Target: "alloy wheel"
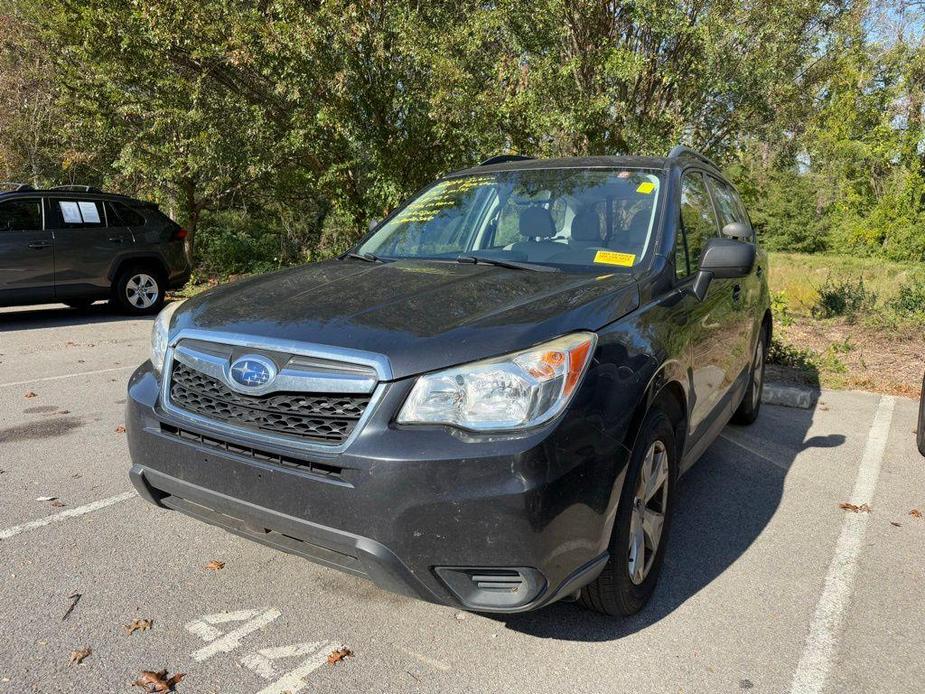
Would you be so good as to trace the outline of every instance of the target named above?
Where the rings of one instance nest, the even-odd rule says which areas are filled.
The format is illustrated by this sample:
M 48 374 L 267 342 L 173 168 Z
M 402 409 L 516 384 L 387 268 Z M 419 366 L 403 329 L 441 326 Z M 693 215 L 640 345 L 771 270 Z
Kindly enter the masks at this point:
M 159 294 L 159 288 L 155 279 L 151 276 L 145 273 L 138 273 L 131 277 L 126 284 L 126 297 L 129 303 L 136 308 L 141 309 L 146 309 L 152 306 L 157 301 Z
M 666 446 L 660 439 L 650 445 L 643 461 L 634 497 L 630 526 L 628 556 L 628 571 L 633 584 L 641 585 L 651 570 L 661 540 L 668 500 L 669 462 Z

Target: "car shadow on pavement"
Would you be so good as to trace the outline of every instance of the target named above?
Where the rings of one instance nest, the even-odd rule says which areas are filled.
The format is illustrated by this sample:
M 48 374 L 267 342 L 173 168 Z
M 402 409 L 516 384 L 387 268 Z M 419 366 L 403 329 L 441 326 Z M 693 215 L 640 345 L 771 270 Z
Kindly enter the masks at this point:
M 138 320 L 145 321 L 154 319 L 154 315 L 134 316 L 123 313 L 106 302 L 98 302 L 84 309 L 77 309 L 58 304 L 24 308 L 7 308 L 0 311 L 0 332 L 16 330 L 20 331 L 102 323 L 108 323 Z
M 659 584 L 650 602 L 639 614 L 623 619 L 596 614 L 574 603 L 558 603 L 538 611 L 512 615 L 485 614 L 513 630 L 538 637 L 593 642 L 619 639 L 644 629 L 671 614 L 735 563 L 759 537 L 779 506 L 787 473 L 799 452 L 811 447 L 832 448 L 844 443 L 845 437 L 839 434 L 806 438 L 815 411 L 764 406 L 757 422 L 750 427 L 729 426 L 681 480 L 667 551 Z

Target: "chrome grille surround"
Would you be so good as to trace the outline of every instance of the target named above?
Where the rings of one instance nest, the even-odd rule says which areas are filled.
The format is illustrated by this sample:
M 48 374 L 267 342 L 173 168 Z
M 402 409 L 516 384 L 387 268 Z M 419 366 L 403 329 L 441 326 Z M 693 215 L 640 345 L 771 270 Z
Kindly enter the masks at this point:
M 312 450 L 335 453 L 345 450 L 356 437 L 380 400 L 384 389 L 383 381 L 392 379 L 390 365 L 385 356 L 354 350 L 201 330 L 182 330 L 171 336 L 161 378 L 161 409 L 172 417 L 242 441 L 269 444 L 295 450 Z M 206 416 L 214 402 L 204 408 L 186 409 L 172 397 L 175 364 L 181 364 L 208 379 L 215 381 L 224 389 L 220 406 L 224 420 Z M 235 349 L 271 353 L 282 362 L 279 374 L 273 382 L 259 388 L 242 388 L 227 375 Z M 234 401 L 251 402 L 255 397 L 281 405 L 280 412 L 271 412 L 268 420 L 261 416 L 259 423 L 246 413 L 241 426 L 235 423 Z M 312 429 L 318 422 L 305 424 L 305 417 L 326 419 L 326 423 L 350 421 L 350 426 L 323 429 L 324 437 L 307 436 L 298 429 Z M 292 399 L 303 392 L 305 397 Z

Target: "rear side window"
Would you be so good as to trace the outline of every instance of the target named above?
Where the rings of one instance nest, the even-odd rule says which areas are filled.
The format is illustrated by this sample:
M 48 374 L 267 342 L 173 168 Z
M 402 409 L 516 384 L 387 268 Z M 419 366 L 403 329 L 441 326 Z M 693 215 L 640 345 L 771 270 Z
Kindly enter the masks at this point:
M 676 271 L 679 278 L 698 271 L 700 255 L 704 245 L 709 238 L 717 236 L 718 228 L 715 212 L 702 175 L 698 172 L 690 172 L 685 174 L 682 180 L 680 217 L 681 221 L 681 233 L 676 244 Z
M 9 231 L 27 231 L 42 230 L 41 199 L 24 199 L 22 200 L 13 200 L 0 203 L 0 232 Z
M 98 201 L 92 201 L 76 199 L 64 199 L 52 198 L 49 207 L 51 217 L 50 221 L 54 228 L 100 228 L 105 226 L 105 217 L 102 203 Z
M 146 222 L 145 217 L 133 210 L 125 204 L 117 202 L 107 202 L 107 212 L 110 219 L 109 222 L 110 226 L 122 225 L 120 226 L 138 227 L 143 226 Z

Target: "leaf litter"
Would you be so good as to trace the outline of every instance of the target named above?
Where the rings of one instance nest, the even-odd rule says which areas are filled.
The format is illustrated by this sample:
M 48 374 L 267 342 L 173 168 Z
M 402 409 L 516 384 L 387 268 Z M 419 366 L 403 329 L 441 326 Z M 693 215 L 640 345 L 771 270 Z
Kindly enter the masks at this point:
M 150 694 L 159 694 L 176 691 L 175 687 L 186 675 L 183 673 L 177 673 L 168 678 L 167 675 L 168 671 L 166 669 L 159 671 L 142 671 L 140 677 L 131 684 L 140 687 Z
M 856 505 L 848 502 L 842 502 L 839 506 L 841 509 L 855 513 L 872 513 L 872 508 L 868 504 L 864 503 L 860 505 Z
M 145 631 L 153 627 L 153 619 L 135 619 L 128 625 L 123 625 L 127 635 L 131 636 L 136 630 Z
M 333 666 L 337 663 L 349 657 L 353 657 L 353 653 L 352 650 L 343 645 L 341 647 L 331 652 L 327 657 L 327 661 L 328 665 Z
M 70 665 L 77 665 L 82 663 L 85 658 L 89 657 L 92 653 L 92 649 L 89 647 L 84 647 L 84 648 L 77 650 L 72 651 L 70 655 Z

